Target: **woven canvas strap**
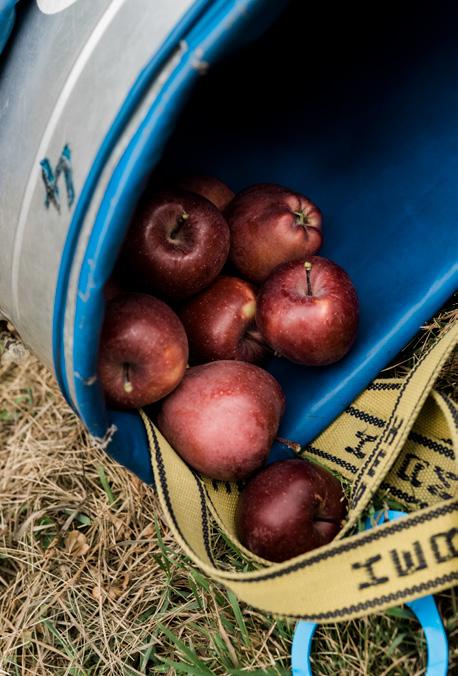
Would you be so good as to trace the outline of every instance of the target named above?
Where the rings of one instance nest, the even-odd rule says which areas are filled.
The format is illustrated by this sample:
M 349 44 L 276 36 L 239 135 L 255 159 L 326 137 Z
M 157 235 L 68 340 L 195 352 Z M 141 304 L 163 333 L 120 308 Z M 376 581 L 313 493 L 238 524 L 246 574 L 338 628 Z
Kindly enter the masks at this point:
M 242 600 L 266 612 L 321 622 L 347 620 L 442 590 L 458 583 L 458 409 L 450 399 L 432 389 L 436 377 L 458 341 L 458 326 L 456 322 L 426 353 L 405 379 L 375 380 L 312 444 L 300 450 L 300 455 L 318 462 L 342 476 L 351 488 L 348 518 L 338 538 L 328 545 L 280 564 L 263 561 L 244 549 L 236 537 L 234 519 L 239 490 L 236 484 L 212 481 L 201 477 L 185 464 L 143 412 L 142 416 L 149 436 L 152 467 L 161 504 L 171 529 L 187 555 L 208 574 L 232 590 Z M 387 523 L 369 531 L 358 532 L 358 525 L 374 500 L 387 495 L 411 513 L 404 519 Z M 246 560 L 245 572 L 233 571 L 225 561 L 214 561 L 215 523 Z

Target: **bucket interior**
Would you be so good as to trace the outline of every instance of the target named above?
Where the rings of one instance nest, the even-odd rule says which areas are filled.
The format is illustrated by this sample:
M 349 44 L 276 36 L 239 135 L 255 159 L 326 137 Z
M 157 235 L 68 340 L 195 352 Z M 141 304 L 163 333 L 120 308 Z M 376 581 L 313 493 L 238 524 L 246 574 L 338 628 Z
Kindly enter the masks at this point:
M 457 3 L 401 3 L 367 4 L 305 3 L 299 0 L 293 2 L 261 37 L 224 57 L 193 85 L 155 169 L 158 175 L 201 173 L 216 175 L 236 190 L 258 182 L 275 182 L 308 195 L 324 212 L 324 245 L 320 253 L 342 265 L 354 281 L 361 303 L 361 324 L 356 344 L 348 356 L 336 365 L 312 369 L 274 358 L 266 366 L 282 383 L 288 401 L 280 435 L 307 444 L 340 413 L 446 300 L 456 287 L 458 200 L 456 181 L 458 170 L 458 43 L 456 39 Z
M 361 327 L 356 346 L 343 362 L 319 369 L 302 367 L 277 359 L 269 365 L 285 389 L 288 403 L 282 433 L 299 441 L 311 440 L 328 413 L 331 396 L 335 414 L 388 362 L 452 290 L 447 284 L 439 291 L 457 257 L 458 192 L 455 185 L 458 166 L 458 44 L 456 37 L 458 9 L 453 3 L 442 3 L 436 11 L 430 3 L 366 4 L 305 3 L 294 1 L 264 37 L 210 71 L 197 85 L 164 152 L 160 173 L 202 172 L 218 175 L 236 190 L 257 182 L 277 182 L 306 194 L 324 211 L 324 245 L 320 253 L 342 265 L 354 280 L 361 302 Z M 359 381 L 348 391 L 348 377 Z

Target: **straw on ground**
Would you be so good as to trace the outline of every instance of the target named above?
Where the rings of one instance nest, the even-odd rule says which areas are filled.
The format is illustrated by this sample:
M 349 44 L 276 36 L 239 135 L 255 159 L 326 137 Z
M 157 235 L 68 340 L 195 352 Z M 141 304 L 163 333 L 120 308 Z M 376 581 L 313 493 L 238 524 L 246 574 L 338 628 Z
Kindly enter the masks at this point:
M 294 622 L 273 619 L 239 603 L 234 595 L 210 581 L 185 558 L 171 537 L 152 489 L 115 463 L 93 442 L 61 397 L 51 375 L 31 356 L 23 356 L 16 365 L 12 359 L 0 364 L 0 674 L 67 674 L 78 676 L 117 674 L 127 676 L 140 674 L 241 675 L 246 673 L 270 676 L 290 673 L 290 648 Z M 408 608 L 403 607 L 353 622 L 320 628 L 315 644 L 314 667 L 316 674 L 385 676 L 424 674 L 426 656 L 424 638 Z M 457 315 L 450 307 L 422 330 L 385 375 L 403 375 L 430 342 Z M 458 668 L 458 593 L 453 589 L 437 599 L 451 641 L 451 670 Z M 458 362 L 456 355 L 443 371 L 438 387 L 456 397 Z

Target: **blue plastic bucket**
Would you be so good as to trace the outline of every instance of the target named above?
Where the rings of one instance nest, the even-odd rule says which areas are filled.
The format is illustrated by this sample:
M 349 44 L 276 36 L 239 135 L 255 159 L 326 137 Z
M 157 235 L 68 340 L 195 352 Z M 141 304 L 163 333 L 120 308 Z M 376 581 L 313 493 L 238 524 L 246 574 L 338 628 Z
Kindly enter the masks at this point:
M 53 370 L 65 397 L 94 436 L 101 437 L 116 426 L 108 451 L 143 479 L 152 482 L 145 432 L 136 412 L 107 411 L 97 376 L 98 341 L 104 314 L 103 287 L 112 270 L 136 204 L 152 171 L 210 173 L 220 177 L 236 190 L 256 182 L 280 182 L 310 196 L 325 212 L 325 243 L 321 253 L 342 265 L 353 279 L 361 300 L 361 327 L 355 347 L 344 360 L 332 367 L 310 369 L 274 359 L 266 366 L 277 376 L 286 392 L 287 408 L 280 435 L 304 443 L 309 442 L 352 401 L 457 287 L 458 215 L 458 91 L 456 84 L 458 49 L 454 33 L 458 11 L 452 2 L 437 11 L 399 6 L 395 22 L 386 14 L 374 23 L 357 8 L 306 7 L 305 3 L 262 0 L 182 0 L 150 2 L 146 0 L 79 0 L 59 12 L 47 15 L 34 2 L 23 5 L 15 32 L 0 66 L 0 311 L 14 323 L 24 340 Z

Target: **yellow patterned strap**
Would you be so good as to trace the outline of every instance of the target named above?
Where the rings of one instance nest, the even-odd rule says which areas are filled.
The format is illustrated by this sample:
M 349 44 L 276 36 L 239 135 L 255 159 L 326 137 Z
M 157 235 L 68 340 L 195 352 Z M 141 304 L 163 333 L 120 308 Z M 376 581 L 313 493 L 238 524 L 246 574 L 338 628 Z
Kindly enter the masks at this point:
M 321 622 L 346 620 L 383 609 L 452 586 L 458 582 L 458 410 L 452 401 L 432 390 L 434 381 L 457 342 L 458 327 L 455 323 L 429 351 L 405 379 L 376 380 L 311 444 L 302 450 L 300 454 L 339 472 L 352 486 L 348 520 L 341 536 L 328 545 L 281 564 L 271 564 L 255 557 L 241 546 L 235 534 L 234 517 L 239 490 L 237 485 L 203 479 L 186 465 L 142 411 L 150 443 L 152 465 L 159 497 L 172 531 L 188 556 L 208 574 L 228 587 L 244 601 L 266 612 Z M 412 513 L 404 518 L 355 535 L 358 522 L 376 493 L 390 496 Z M 245 573 L 233 571 L 224 560 L 214 561 L 215 522 L 246 561 Z

